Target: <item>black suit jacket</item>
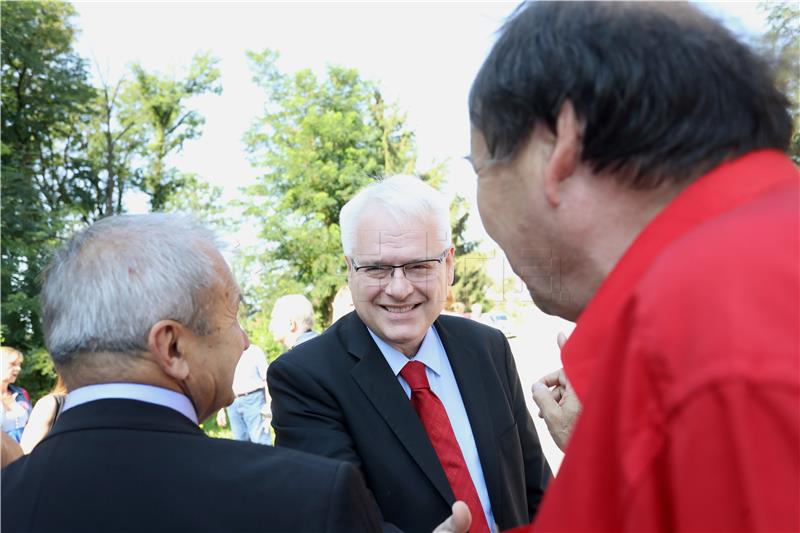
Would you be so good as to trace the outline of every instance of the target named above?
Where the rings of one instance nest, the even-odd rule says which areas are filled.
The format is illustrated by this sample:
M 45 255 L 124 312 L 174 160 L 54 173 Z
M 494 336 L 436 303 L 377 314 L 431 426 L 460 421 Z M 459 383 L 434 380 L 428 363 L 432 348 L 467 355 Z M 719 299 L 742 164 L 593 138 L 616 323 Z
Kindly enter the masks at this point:
M 64 411 L 47 437 L 28 455 L 9 465 L 2 473 L 2 529 L 3 533 L 49 531 L 212 532 L 328 532 L 377 531 L 381 526 L 378 511 L 356 468 L 348 464 L 298 452 L 245 442 L 209 438 L 186 417 L 169 408 L 132 400 L 98 400 Z
M 351 462 L 360 466 L 386 521 L 408 532 L 429 532 L 449 515 L 454 496 L 434 450 L 416 413 L 385 359 L 354 311 L 341 319 L 323 334 L 292 349 L 270 365 L 268 372 L 276 444 Z M 434 324 L 446 350 L 471 424 L 496 521 L 501 530 L 528 523 L 532 520 L 551 474 L 527 408 L 509 345 L 500 331 L 470 320 L 442 315 Z

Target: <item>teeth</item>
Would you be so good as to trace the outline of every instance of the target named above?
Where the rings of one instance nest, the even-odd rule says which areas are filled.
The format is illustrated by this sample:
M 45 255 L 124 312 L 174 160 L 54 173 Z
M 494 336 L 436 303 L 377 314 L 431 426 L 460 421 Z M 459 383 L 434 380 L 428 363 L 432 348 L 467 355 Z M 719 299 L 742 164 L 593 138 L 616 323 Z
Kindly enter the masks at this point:
M 394 307 L 384 306 L 384 308 L 388 311 L 392 313 L 401 313 L 409 311 L 413 309 L 414 305 L 408 305 L 410 306 L 398 307 Z

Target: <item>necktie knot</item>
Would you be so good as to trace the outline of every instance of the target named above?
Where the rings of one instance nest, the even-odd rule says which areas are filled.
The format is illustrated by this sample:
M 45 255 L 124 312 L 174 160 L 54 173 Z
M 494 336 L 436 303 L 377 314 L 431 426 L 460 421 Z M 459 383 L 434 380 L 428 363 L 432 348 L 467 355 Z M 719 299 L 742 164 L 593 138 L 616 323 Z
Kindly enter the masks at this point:
M 426 374 L 426 368 L 423 363 L 416 361 L 409 361 L 401 370 L 400 374 L 409 385 L 412 390 L 430 389 L 429 384 Z

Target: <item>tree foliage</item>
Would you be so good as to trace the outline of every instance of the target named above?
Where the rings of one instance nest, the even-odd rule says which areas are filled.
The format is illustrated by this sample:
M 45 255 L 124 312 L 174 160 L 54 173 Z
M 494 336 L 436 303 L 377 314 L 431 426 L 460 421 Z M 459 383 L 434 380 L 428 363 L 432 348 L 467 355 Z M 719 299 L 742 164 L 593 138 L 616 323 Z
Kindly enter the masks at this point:
M 362 78 L 356 70 L 339 66 L 329 66 L 322 80 L 309 70 L 302 70 L 293 75 L 284 74 L 276 67 L 277 53 L 268 50 L 248 54 L 254 74 L 254 80 L 265 92 L 267 99 L 264 111 L 247 133 L 245 140 L 253 165 L 264 170 L 257 183 L 246 190 L 245 214 L 257 220 L 262 247 L 245 256 L 245 263 L 259 270 L 256 286 L 249 290 L 268 309 L 278 296 L 291 292 L 305 293 L 314 302 L 320 324 L 328 324 L 334 293 L 347 279 L 340 243 L 339 212 L 358 190 L 379 177 L 401 173 L 419 175 L 434 186 L 439 186 L 443 176 L 442 165 L 424 172 L 416 170 L 416 147 L 414 135 L 405 125 L 405 116 L 396 105 L 385 101 L 376 83 Z
M 768 29 L 763 39 L 767 51 L 774 60 L 775 64 L 776 81 L 792 103 L 791 111 L 794 127 L 790 155 L 796 164 L 800 164 L 800 6 L 795 2 L 760 2 L 759 9 L 767 15 L 767 21 Z
M 79 127 L 89 118 L 95 93 L 89 82 L 85 63 L 72 49 L 75 30 L 70 20 L 74 13 L 72 5 L 58 2 L 3 2 L 0 6 L 2 13 L 2 224 L 2 341 L 25 351 L 40 347 L 43 343 L 40 321 L 38 276 L 59 236 L 83 209 L 81 202 L 75 201 L 87 180 L 91 180 L 91 168 L 85 154 L 86 140 Z
M 150 191 L 160 207 L 177 210 L 197 209 L 208 214 L 220 191 L 201 182 L 194 176 L 180 174 L 164 165 L 164 156 L 179 149 L 185 140 L 198 137 L 203 118 L 187 107 L 187 98 L 205 92 L 218 92 L 216 62 L 205 54 L 195 58 L 185 79 L 172 80 L 145 72 L 141 67 L 134 68 L 135 82 L 122 80 L 112 85 L 103 79 L 97 89 L 90 84 L 87 64 L 73 49 L 76 30 L 72 21 L 76 10 L 66 2 L 0 2 L 2 51 L 2 210 L 1 225 L 2 268 L 0 280 L 3 343 L 21 349 L 27 358 L 19 381 L 36 397 L 50 387 L 55 375 L 43 345 L 39 297 L 41 272 L 61 239 L 81 226 L 107 215 L 124 212 L 124 192 L 136 189 Z M 160 157 L 161 178 L 154 178 L 151 154 Z M 163 120 L 159 122 L 152 117 L 160 112 Z
M 461 302 L 468 308 L 471 304 L 478 303 L 485 308 L 489 307 L 489 301 L 486 294 L 487 288 L 493 284 L 487 273 L 486 266 L 487 260 L 482 254 L 476 251 L 479 242 L 465 240 L 464 236 L 469 215 L 469 205 L 463 197 L 457 195 L 451 205 L 451 217 L 453 232 L 453 242 L 456 256 L 454 281 L 449 299 L 452 303 Z
M 150 196 L 152 211 L 163 210 L 170 199 L 179 189 L 196 183 L 172 169 L 166 167 L 167 155 L 181 150 L 185 141 L 199 137 L 204 119 L 197 111 L 188 106 L 188 99 L 207 93 L 219 94 L 222 90 L 219 80 L 220 73 L 217 65 L 218 61 L 207 54 L 198 54 L 193 59 L 185 78 L 181 79 L 149 72 L 137 64 L 132 65 L 133 81 L 128 87 L 127 103 L 130 108 L 129 114 L 140 117 L 140 125 L 147 140 L 140 155 L 145 162 L 145 169 L 139 187 Z

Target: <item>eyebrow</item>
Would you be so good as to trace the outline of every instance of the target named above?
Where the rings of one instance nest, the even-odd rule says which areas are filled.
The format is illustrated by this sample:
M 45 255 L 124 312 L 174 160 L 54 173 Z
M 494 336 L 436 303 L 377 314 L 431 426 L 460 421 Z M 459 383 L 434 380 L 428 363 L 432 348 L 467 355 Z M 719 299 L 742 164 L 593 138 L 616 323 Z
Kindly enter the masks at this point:
M 405 265 L 413 263 L 432 261 L 437 261 L 439 258 L 439 256 L 431 258 L 429 257 L 418 259 L 414 259 L 400 264 Z M 377 261 L 368 263 L 360 264 L 356 265 L 360 267 L 365 266 L 390 266 L 388 262 L 384 262 L 383 260 L 377 260 Z

